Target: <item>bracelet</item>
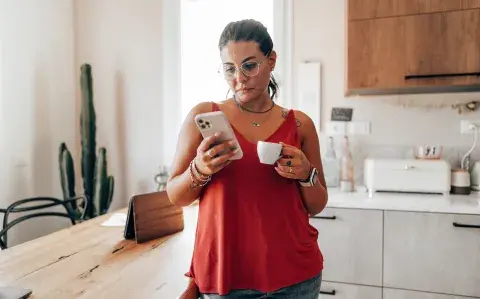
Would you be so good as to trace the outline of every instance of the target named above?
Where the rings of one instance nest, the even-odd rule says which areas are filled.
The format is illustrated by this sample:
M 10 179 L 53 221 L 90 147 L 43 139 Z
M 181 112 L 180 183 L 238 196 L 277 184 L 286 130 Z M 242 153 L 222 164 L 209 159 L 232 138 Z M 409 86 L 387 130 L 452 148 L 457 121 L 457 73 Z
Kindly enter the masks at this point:
M 194 174 L 194 169 L 197 171 L 196 167 L 194 163 L 194 160 L 191 160 L 189 168 L 190 178 L 192 182 L 191 186 L 190 186 L 192 189 L 196 187 L 202 187 L 206 185 L 211 179 L 211 176 L 208 176 L 204 179 L 203 179 L 199 177 Z
M 192 160 L 191 163 L 190 167 L 193 169 L 196 177 L 197 178 L 202 181 L 205 181 L 210 179 L 212 177 L 209 175 L 205 175 L 201 173 L 200 172 L 197 167 L 195 163 L 195 160 Z

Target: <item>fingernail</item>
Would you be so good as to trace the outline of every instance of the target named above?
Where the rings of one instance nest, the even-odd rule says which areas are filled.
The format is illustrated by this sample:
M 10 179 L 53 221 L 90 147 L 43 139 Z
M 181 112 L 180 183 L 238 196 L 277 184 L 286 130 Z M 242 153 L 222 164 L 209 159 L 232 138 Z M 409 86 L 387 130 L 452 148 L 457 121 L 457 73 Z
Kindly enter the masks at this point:
M 229 141 L 228 144 L 231 145 L 235 145 L 235 141 L 233 140 L 231 141 Z
M 220 135 L 220 133 L 218 132 L 214 134 L 215 137 L 219 137 Z

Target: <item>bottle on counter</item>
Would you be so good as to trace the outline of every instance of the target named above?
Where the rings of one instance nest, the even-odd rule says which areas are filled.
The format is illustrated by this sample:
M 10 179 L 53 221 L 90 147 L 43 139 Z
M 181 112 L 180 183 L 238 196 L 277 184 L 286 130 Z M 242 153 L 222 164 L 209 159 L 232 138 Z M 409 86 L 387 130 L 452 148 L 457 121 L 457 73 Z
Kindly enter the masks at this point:
M 337 156 L 334 146 L 334 139 L 330 136 L 328 140 L 327 148 L 325 153 L 322 159 L 322 164 L 324 169 L 324 173 L 327 187 L 338 187 L 340 179 L 339 174 L 340 176 L 340 162 Z
M 340 190 L 343 192 L 350 192 L 354 191 L 354 166 L 349 144 L 349 140 L 346 135 L 344 138 L 343 150 L 343 154 L 341 159 L 340 178 Z

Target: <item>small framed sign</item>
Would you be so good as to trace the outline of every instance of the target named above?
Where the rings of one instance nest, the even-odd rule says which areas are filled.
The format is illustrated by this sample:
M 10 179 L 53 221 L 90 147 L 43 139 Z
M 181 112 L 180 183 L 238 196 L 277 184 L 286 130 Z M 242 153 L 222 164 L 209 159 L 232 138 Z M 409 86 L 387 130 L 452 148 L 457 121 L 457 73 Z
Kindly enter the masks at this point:
M 331 121 L 343 121 L 347 122 L 352 120 L 353 114 L 353 108 L 347 108 L 337 107 L 333 107 L 331 113 Z

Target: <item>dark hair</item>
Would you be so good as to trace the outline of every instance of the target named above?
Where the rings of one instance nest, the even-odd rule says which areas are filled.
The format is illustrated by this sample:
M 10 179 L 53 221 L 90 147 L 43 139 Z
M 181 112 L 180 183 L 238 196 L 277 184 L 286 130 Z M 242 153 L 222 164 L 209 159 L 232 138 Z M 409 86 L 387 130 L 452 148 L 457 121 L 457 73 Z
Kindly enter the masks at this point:
M 224 29 L 220 37 L 218 47 L 220 51 L 230 42 L 245 41 L 254 41 L 259 45 L 260 49 L 265 56 L 269 55 L 273 49 L 273 41 L 266 28 L 263 24 L 255 20 L 249 19 L 244 20 L 235 21 L 228 24 Z M 278 89 L 278 85 L 272 73 L 268 87 L 271 100 L 276 96 Z

